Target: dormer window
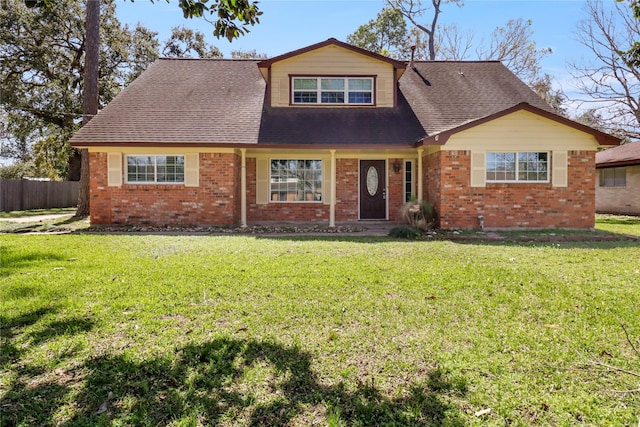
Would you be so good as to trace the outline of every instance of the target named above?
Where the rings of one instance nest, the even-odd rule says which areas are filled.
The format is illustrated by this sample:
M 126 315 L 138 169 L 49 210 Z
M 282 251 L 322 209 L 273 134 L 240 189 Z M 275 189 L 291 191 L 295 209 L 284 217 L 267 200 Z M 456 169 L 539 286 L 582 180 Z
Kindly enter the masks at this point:
M 308 77 L 304 77 L 292 77 L 292 104 L 351 105 L 374 105 L 374 77 Z

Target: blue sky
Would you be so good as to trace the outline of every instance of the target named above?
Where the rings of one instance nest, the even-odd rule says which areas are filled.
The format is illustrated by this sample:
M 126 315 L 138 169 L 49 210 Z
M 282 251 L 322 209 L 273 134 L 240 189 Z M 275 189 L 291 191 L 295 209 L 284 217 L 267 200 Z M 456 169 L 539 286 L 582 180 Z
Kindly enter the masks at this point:
M 208 37 L 208 42 L 217 46 L 228 58 L 233 49 L 254 50 L 274 56 L 333 37 L 344 41 L 347 35 L 355 31 L 357 27 L 373 19 L 385 4 L 383 0 L 297 0 L 264 0 L 258 3 L 263 13 L 260 25 L 252 27 L 250 33 L 231 43 L 213 37 L 211 25 L 199 19 L 187 20 L 183 18 L 175 0 L 168 4 L 163 0 L 158 0 L 152 5 L 149 0 L 126 1 L 118 0 L 118 14 L 120 21 L 134 25 L 138 22 L 159 33 L 160 40 L 167 38 L 172 26 L 183 25 L 202 31 Z M 462 29 L 472 31 L 479 39 L 488 37 L 495 27 L 504 26 L 509 19 L 523 18 L 532 20 L 535 41 L 539 47 L 550 47 L 554 51 L 543 63 L 543 71 L 549 73 L 565 91 L 571 91 L 571 78 L 567 71 L 567 61 L 580 59 L 581 55 L 588 55 L 574 39 L 574 32 L 578 21 L 584 19 L 583 2 L 574 0 L 544 0 L 530 1 L 508 0 L 467 0 L 463 8 L 450 4 L 444 5 L 440 23 L 455 23 Z

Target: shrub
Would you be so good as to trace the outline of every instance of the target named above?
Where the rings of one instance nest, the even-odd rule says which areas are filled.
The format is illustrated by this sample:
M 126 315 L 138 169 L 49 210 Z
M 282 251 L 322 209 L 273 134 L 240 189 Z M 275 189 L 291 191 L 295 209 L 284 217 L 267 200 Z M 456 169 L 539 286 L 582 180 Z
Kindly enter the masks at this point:
M 400 213 L 402 220 L 412 227 L 422 231 L 427 231 L 434 228 L 436 223 L 436 219 L 435 212 L 431 204 L 426 200 L 419 202 L 411 199 L 411 201 L 404 203 L 401 208 Z
M 408 239 L 409 240 L 414 240 L 418 239 L 422 237 L 422 232 L 415 228 L 409 226 L 403 225 L 404 226 L 399 226 L 392 228 L 389 232 L 389 236 L 396 238 Z

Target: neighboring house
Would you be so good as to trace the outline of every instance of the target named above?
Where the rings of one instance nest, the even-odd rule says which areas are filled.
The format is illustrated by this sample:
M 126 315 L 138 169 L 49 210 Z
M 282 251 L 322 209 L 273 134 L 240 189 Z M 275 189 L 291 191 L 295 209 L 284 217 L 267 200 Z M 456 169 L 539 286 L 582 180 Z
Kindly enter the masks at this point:
M 482 215 L 486 227 L 552 227 L 585 228 L 594 226 L 595 198 L 595 152 L 599 147 L 618 145 L 618 139 L 560 116 L 501 63 L 490 61 L 409 63 L 384 57 L 330 38 L 323 42 L 266 60 L 159 59 L 70 140 L 73 146 L 89 148 L 91 181 L 91 220 L 92 224 L 225 225 L 278 221 L 303 221 L 333 225 L 339 222 L 365 220 L 399 220 L 399 208 L 413 196 L 433 203 L 442 228 L 477 228 Z
M 596 192 L 596 212 L 640 215 L 640 142 L 633 142 L 596 153 L 596 165 L 598 177 Z

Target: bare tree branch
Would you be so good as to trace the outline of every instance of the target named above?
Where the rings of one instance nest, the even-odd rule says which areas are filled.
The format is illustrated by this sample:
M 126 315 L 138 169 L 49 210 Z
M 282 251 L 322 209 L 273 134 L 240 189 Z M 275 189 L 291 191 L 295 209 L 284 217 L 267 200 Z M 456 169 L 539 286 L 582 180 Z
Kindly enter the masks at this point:
M 570 64 L 572 76 L 576 79 L 578 92 L 587 97 L 575 100 L 580 102 L 594 104 L 608 123 L 607 131 L 612 133 L 623 129 L 628 138 L 640 138 L 640 68 L 624 54 L 635 41 L 640 39 L 640 22 L 634 17 L 631 9 L 617 2 L 610 4 L 594 0 L 587 0 L 585 8 L 588 18 L 580 22 L 576 31 L 576 39 L 592 53 L 592 61 L 574 62 Z

